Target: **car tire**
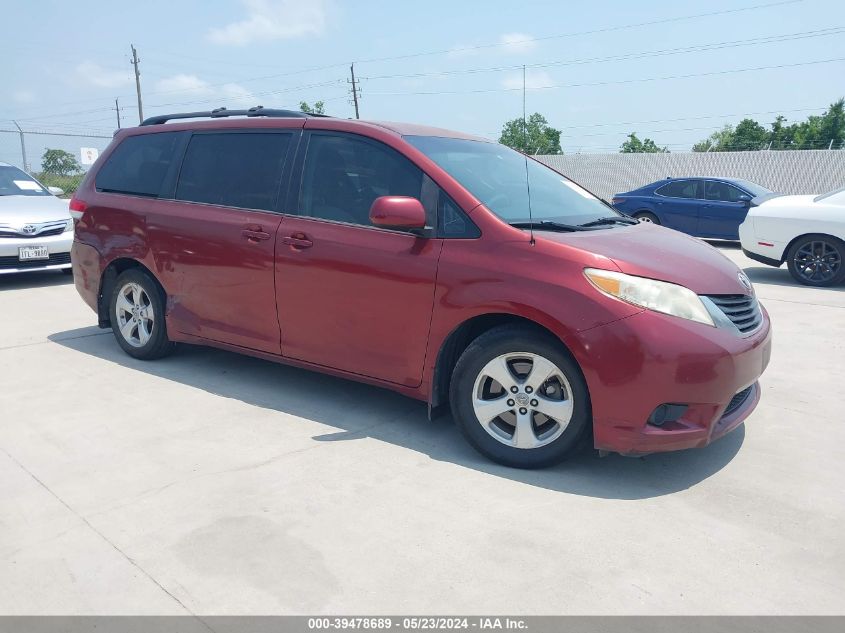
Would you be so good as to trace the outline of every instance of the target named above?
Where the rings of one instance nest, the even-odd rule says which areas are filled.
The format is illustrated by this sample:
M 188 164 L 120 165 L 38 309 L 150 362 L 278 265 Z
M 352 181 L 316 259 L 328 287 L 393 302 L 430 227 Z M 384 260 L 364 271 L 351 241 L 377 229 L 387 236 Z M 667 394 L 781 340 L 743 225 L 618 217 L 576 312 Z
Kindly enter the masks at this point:
M 642 223 L 652 223 L 658 225 L 662 224 L 661 223 L 658 217 L 654 214 L 650 212 L 645 211 L 635 212 L 632 217 Z
M 542 468 L 558 463 L 577 450 L 590 429 L 592 420 L 589 393 L 580 368 L 560 342 L 551 336 L 525 326 L 502 326 L 486 332 L 473 341 L 460 356 L 452 375 L 450 387 L 450 405 L 456 423 L 469 443 L 483 455 L 502 465 L 519 468 Z
M 789 272 L 796 281 L 805 285 L 816 287 L 825 287 L 835 285 L 845 281 L 845 243 L 835 237 L 819 234 L 811 234 L 802 237 L 795 241 L 789 249 L 786 258 Z
M 125 352 L 136 359 L 149 360 L 163 357 L 173 352 L 174 344 L 168 339 L 165 320 L 165 297 L 156 281 L 146 272 L 137 268 L 132 268 L 121 273 L 114 282 L 109 305 L 110 317 L 113 332 L 118 343 Z

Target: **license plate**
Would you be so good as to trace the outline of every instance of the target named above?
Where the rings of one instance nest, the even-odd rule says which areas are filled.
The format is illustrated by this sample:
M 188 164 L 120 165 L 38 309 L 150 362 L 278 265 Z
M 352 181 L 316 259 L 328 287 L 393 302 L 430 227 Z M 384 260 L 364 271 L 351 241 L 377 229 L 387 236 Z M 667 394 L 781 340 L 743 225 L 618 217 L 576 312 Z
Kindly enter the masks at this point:
M 22 261 L 49 259 L 49 251 L 47 246 L 26 246 L 19 248 L 19 260 Z

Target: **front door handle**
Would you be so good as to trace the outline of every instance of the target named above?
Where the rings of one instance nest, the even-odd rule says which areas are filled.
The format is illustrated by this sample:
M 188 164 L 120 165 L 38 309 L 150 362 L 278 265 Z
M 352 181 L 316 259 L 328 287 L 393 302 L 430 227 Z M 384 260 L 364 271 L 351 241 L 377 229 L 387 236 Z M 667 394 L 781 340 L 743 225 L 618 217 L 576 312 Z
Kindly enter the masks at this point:
M 255 242 L 267 240 L 271 239 L 271 235 L 261 230 L 250 230 L 246 229 L 242 231 L 242 236 L 251 242 Z
M 303 249 L 313 247 L 313 242 L 303 234 L 294 234 L 283 238 L 283 243 L 290 246 L 294 249 Z

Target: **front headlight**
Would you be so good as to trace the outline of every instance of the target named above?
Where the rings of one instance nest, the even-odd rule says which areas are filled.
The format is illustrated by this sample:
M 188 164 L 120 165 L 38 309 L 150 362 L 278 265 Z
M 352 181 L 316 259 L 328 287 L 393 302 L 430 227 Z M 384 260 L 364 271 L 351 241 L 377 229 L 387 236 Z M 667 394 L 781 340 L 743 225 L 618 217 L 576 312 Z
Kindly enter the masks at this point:
M 715 323 L 699 297 L 691 290 L 681 285 L 605 270 L 588 268 L 584 271 L 588 280 L 603 293 L 644 308 L 670 315 L 691 320 L 715 327 Z
M 72 218 L 67 221 L 66 226 L 64 230 L 64 232 L 73 231 L 74 229 L 74 222 Z

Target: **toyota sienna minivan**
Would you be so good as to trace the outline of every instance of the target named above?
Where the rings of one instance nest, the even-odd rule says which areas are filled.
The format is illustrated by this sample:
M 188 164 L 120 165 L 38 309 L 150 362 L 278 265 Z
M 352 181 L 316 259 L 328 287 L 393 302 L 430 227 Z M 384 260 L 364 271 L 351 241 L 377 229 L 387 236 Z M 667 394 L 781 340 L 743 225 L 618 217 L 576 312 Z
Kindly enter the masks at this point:
M 75 224 L 72 264 L 77 290 L 128 355 L 153 360 L 172 352 L 175 342 L 208 345 L 378 385 L 427 402 L 431 416 L 447 409 L 471 445 L 493 460 L 514 467 L 541 467 L 558 462 L 587 440 L 599 451 L 633 455 L 704 446 L 740 425 L 760 401 L 758 379 L 770 360 L 770 321 L 747 278 L 732 262 L 704 242 L 668 229 L 631 220 L 556 171 L 503 145 L 456 132 L 409 124 L 355 121 L 258 107 L 247 111 L 217 111 L 153 117 L 135 128 L 119 130 L 70 202 Z

